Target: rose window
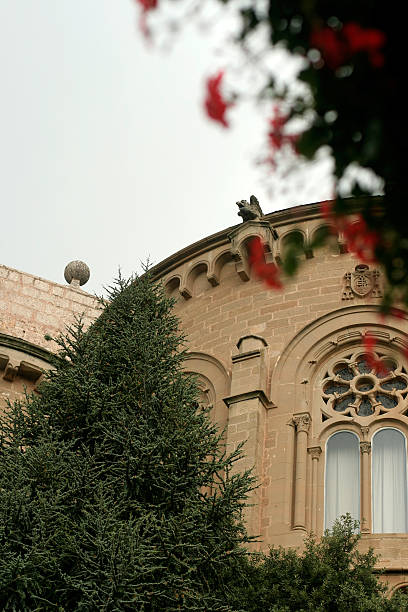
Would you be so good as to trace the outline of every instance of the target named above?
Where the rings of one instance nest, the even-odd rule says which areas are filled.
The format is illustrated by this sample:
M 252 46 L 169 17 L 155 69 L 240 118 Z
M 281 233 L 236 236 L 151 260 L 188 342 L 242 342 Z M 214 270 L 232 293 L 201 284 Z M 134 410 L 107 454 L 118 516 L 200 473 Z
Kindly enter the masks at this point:
M 408 377 L 406 369 L 395 360 L 377 352 L 374 356 L 384 364 L 384 371 L 379 373 L 372 369 L 364 354 L 348 355 L 326 372 L 323 382 L 323 400 L 327 407 L 326 417 L 340 414 L 350 417 L 357 416 L 364 417 L 387 412 L 396 409 L 401 413 L 405 408 L 405 400 L 408 393 Z

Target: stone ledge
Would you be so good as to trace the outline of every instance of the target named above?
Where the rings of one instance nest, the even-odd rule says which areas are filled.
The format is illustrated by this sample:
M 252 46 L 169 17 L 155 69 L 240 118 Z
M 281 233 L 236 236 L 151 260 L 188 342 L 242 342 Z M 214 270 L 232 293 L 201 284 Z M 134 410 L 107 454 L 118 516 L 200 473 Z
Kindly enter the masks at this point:
M 269 400 L 263 390 L 255 390 L 246 392 L 224 398 L 223 400 L 228 408 L 232 405 L 236 403 L 253 399 L 258 399 L 262 404 L 266 410 L 268 410 L 277 407 L 273 402 Z

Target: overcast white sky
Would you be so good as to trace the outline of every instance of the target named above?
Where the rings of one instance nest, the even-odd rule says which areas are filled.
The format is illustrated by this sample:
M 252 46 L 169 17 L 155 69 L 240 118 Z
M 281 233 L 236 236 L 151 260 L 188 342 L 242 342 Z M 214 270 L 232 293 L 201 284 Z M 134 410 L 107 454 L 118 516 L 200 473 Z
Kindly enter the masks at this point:
M 64 284 L 63 267 L 73 259 L 83 259 L 91 268 L 91 279 L 84 289 L 98 293 L 114 277 L 119 265 L 127 276 L 149 257 L 156 263 L 189 244 L 240 221 L 235 202 L 256 193 L 264 212 L 330 197 L 328 179 L 312 180 L 307 189 L 291 183 L 287 192 L 270 197 L 263 173 L 254 163 L 265 132 L 264 120 L 252 106 L 231 112 L 233 129 L 227 130 L 207 120 L 202 110 L 204 79 L 220 67 L 212 49 L 211 34 L 201 35 L 192 26 L 180 34 L 170 55 L 147 48 L 137 28 L 137 8 L 132 0 L 0 0 L 0 69 L 1 73 L 0 124 L 1 211 L 0 260 L 3 264 Z

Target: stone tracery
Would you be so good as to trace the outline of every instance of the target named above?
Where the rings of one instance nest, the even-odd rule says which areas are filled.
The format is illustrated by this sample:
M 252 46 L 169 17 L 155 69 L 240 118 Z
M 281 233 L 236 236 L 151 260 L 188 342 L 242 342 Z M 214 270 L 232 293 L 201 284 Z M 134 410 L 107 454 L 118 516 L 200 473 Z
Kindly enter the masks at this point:
M 375 372 L 370 366 L 368 361 L 363 354 L 357 352 L 344 356 L 327 371 L 322 382 L 322 395 L 325 405 L 323 410 L 327 417 L 339 416 L 340 414 L 346 417 L 364 417 L 386 413 L 391 411 L 402 412 L 406 410 L 405 402 L 408 392 L 408 377 L 406 369 L 394 358 L 390 358 L 386 354 L 379 352 L 375 355 L 384 365 L 384 372 Z

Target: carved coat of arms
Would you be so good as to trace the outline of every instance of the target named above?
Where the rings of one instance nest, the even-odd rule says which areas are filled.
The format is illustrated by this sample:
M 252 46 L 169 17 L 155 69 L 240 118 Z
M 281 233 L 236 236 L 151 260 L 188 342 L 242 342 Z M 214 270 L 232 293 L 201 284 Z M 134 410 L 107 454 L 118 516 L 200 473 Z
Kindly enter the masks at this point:
M 373 297 L 382 297 L 382 293 L 379 280 L 380 274 L 378 270 L 370 270 L 368 265 L 364 264 L 358 264 L 353 272 L 349 272 L 344 275 L 344 286 L 342 295 L 342 299 L 346 300 L 355 298 L 353 296 L 364 297 L 370 295 Z

